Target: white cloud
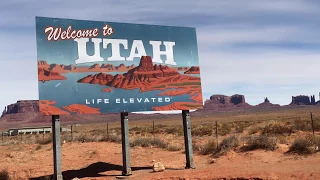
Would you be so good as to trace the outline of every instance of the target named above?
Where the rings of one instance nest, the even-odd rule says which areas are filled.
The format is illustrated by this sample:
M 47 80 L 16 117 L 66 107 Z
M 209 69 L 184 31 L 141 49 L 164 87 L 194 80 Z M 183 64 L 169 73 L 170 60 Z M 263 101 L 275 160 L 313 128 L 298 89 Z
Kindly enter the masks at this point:
M 0 43 L 0 81 L 1 85 L 0 108 L 21 99 L 34 99 L 38 97 L 37 92 L 36 69 L 35 16 L 42 16 L 107 21 L 176 25 L 181 26 L 195 26 L 197 30 L 200 60 L 202 73 L 203 89 L 207 99 L 210 94 L 219 93 L 229 95 L 237 93 L 243 93 L 249 103 L 253 104 L 262 101 L 264 96 L 268 96 L 272 102 L 286 104 L 290 101 L 292 95 L 305 94 L 309 95 L 317 93 L 320 88 L 317 84 L 317 70 L 320 65 L 320 53 L 309 50 L 305 47 L 291 49 L 290 43 L 303 43 L 319 47 L 320 41 L 318 30 L 320 26 L 317 18 L 320 14 L 318 1 L 285 0 L 280 1 L 276 0 L 263 1 L 249 0 L 231 0 L 227 1 L 215 0 L 181 1 L 146 1 L 142 0 L 130 1 L 119 0 L 115 1 L 98 0 L 93 3 L 81 0 L 76 2 L 57 0 L 51 2 L 31 0 L 14 0 L 0 2 L 0 16 L 5 18 L 0 18 L 0 36 L 2 43 Z M 258 46 L 265 43 L 273 44 L 272 48 Z M 251 47 L 238 47 L 242 43 L 250 43 Z M 288 44 L 285 50 L 276 44 Z

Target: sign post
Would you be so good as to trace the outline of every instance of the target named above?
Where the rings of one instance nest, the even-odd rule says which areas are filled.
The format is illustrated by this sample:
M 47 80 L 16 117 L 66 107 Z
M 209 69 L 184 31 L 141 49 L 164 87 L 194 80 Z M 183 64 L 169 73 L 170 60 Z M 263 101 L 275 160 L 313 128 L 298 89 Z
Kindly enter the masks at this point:
M 185 146 L 186 158 L 186 167 L 187 169 L 191 168 L 193 169 L 195 168 L 193 160 L 193 149 L 192 145 L 191 128 L 190 114 L 189 110 L 182 110 L 183 123 L 184 137 Z
M 130 160 L 130 152 L 129 147 L 130 149 L 129 134 L 128 117 L 128 112 L 121 112 L 121 130 L 122 148 L 123 164 L 123 168 L 122 175 L 123 175 L 127 176 L 133 174 L 131 173 Z
M 58 115 L 52 115 L 52 131 L 53 147 L 53 151 L 54 169 L 54 180 L 63 180 L 63 178 L 61 168 L 61 151 L 60 134 L 60 116 Z

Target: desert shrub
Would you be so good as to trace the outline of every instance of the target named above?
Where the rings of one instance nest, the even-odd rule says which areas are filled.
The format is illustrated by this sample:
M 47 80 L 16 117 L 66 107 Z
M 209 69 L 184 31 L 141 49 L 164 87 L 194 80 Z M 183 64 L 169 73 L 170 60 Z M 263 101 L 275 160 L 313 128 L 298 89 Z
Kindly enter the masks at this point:
M 169 134 L 178 135 L 180 136 L 183 135 L 183 128 L 181 127 L 169 127 L 165 129 L 165 132 Z
M 207 124 L 205 125 L 199 125 L 195 126 L 192 130 L 192 135 L 195 136 L 201 136 L 210 135 L 208 136 L 212 135 L 214 128 L 214 126 Z
M 44 145 L 52 143 L 52 137 L 51 136 L 47 136 L 45 137 L 39 137 L 36 139 L 36 143 L 42 145 Z
M 232 135 L 232 136 L 227 137 L 223 139 L 221 143 L 219 145 L 217 150 L 213 153 L 216 157 L 224 154 L 231 150 L 231 149 L 239 146 L 239 140 L 236 135 Z
M 310 139 L 300 138 L 299 139 L 295 139 L 288 152 L 290 153 L 305 154 L 310 154 L 314 152 L 311 147 L 312 145 L 312 141 L 311 143 Z
M 169 144 L 167 148 L 168 151 L 179 151 L 183 148 L 181 146 L 177 145 Z
M 292 124 L 294 125 L 292 126 L 294 130 L 306 131 L 310 131 L 312 129 L 311 126 L 311 121 L 309 120 L 295 119 L 297 120 L 294 120 Z
M 240 149 L 243 151 L 247 151 L 259 149 L 268 150 L 275 150 L 276 148 L 277 143 L 276 138 L 272 137 L 269 137 L 265 135 L 257 135 L 259 136 L 252 135 L 247 138 L 247 145 L 244 146 Z
M 201 147 L 202 146 L 199 146 L 197 142 L 193 139 L 192 141 L 192 145 L 193 151 L 200 151 Z
M 134 139 L 130 144 L 131 147 L 139 146 L 142 147 L 150 147 L 150 146 L 166 149 L 168 146 L 168 144 L 163 141 L 162 140 L 157 138 L 153 139 L 153 138 L 142 137 L 138 137 Z
M 228 123 L 224 123 L 220 125 L 218 125 L 218 134 L 222 136 L 229 134 L 232 130 Z
M 85 134 L 81 134 L 77 136 L 74 138 L 74 141 L 81 142 L 94 142 L 96 140 L 93 136 Z
M 281 135 L 276 137 L 277 138 L 277 142 L 280 144 L 287 144 L 288 142 L 288 140 L 286 136 Z
M 273 124 L 269 124 L 264 127 L 262 131 L 262 134 L 267 135 L 271 134 L 276 135 L 288 134 L 289 135 L 294 132 L 291 126 L 290 126 L 283 124 L 279 123 L 275 123 Z
M 209 140 L 207 143 L 202 146 L 201 147 L 200 152 L 198 152 L 202 155 L 204 155 L 213 154 L 215 151 L 216 153 L 217 147 L 217 142 L 216 144 L 215 140 Z
M 0 179 L 3 180 L 10 180 L 11 179 L 9 175 L 9 172 L 6 170 L 4 169 L 0 171 Z
M 258 133 L 262 128 L 259 126 L 255 125 L 255 126 L 250 127 L 248 131 L 249 136 L 250 135 Z
M 320 138 L 318 137 L 314 137 L 310 135 L 302 138 L 300 137 L 294 140 L 294 141 L 290 147 L 288 153 L 294 153 L 298 154 L 303 155 L 311 154 L 316 152 L 316 145 L 319 149 L 320 147 Z
M 103 142 L 108 142 L 121 143 L 121 136 L 120 136 L 113 134 L 109 134 L 109 137 L 107 134 L 103 134 L 99 139 L 98 141 Z

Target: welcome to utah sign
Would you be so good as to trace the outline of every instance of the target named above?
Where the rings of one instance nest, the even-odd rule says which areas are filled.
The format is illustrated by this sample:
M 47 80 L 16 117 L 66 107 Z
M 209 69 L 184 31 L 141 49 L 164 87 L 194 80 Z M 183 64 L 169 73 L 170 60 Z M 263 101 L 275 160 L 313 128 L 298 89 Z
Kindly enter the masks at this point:
M 125 112 L 175 110 L 188 110 L 201 108 L 203 103 L 202 96 L 196 33 L 195 28 L 135 24 L 65 19 L 40 17 L 36 17 L 36 30 L 37 46 L 40 111 L 47 115 L 58 115 L 78 113 L 83 114 L 95 114 L 113 112 Z

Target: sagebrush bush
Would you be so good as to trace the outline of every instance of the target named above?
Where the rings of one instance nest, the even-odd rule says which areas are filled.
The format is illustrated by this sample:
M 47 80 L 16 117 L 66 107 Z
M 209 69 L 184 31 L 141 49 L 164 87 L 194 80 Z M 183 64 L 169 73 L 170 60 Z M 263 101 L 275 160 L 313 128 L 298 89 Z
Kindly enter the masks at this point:
M 209 140 L 206 144 L 202 145 L 200 151 L 198 152 L 202 155 L 204 155 L 213 154 L 215 151 L 216 153 L 217 147 L 217 142 L 216 144 L 215 140 Z
M 311 154 L 317 152 L 316 147 L 320 148 L 320 137 L 317 136 L 315 137 L 311 135 L 309 135 L 305 137 L 300 137 L 294 140 L 294 141 L 290 147 L 288 153 L 294 153 L 302 155 Z
M 264 135 L 257 135 L 259 136 L 252 135 L 247 138 L 247 145 L 242 147 L 241 150 L 243 151 L 247 151 L 259 149 L 268 150 L 272 150 L 272 151 L 276 149 L 277 141 L 275 137 L 271 137 Z
M 36 139 L 36 143 L 42 145 L 44 145 L 52 143 L 52 137 L 50 136 L 46 136 L 44 137 L 39 137 Z
M 138 137 L 134 139 L 130 144 L 131 147 L 139 146 L 142 147 L 150 147 L 150 146 L 166 149 L 168 146 L 168 144 L 162 140 L 157 138 L 153 139 L 154 138 L 142 137 Z
M 290 153 L 305 154 L 310 154 L 314 152 L 314 151 L 311 147 L 312 143 L 309 139 L 301 138 L 297 138 L 299 139 L 295 139 L 293 143 L 290 147 L 288 152 Z
M 294 132 L 291 126 L 281 123 L 273 123 L 275 124 L 270 124 L 266 125 L 263 129 L 262 134 L 267 135 L 271 134 L 274 135 L 282 135 L 284 134 L 289 135 Z

